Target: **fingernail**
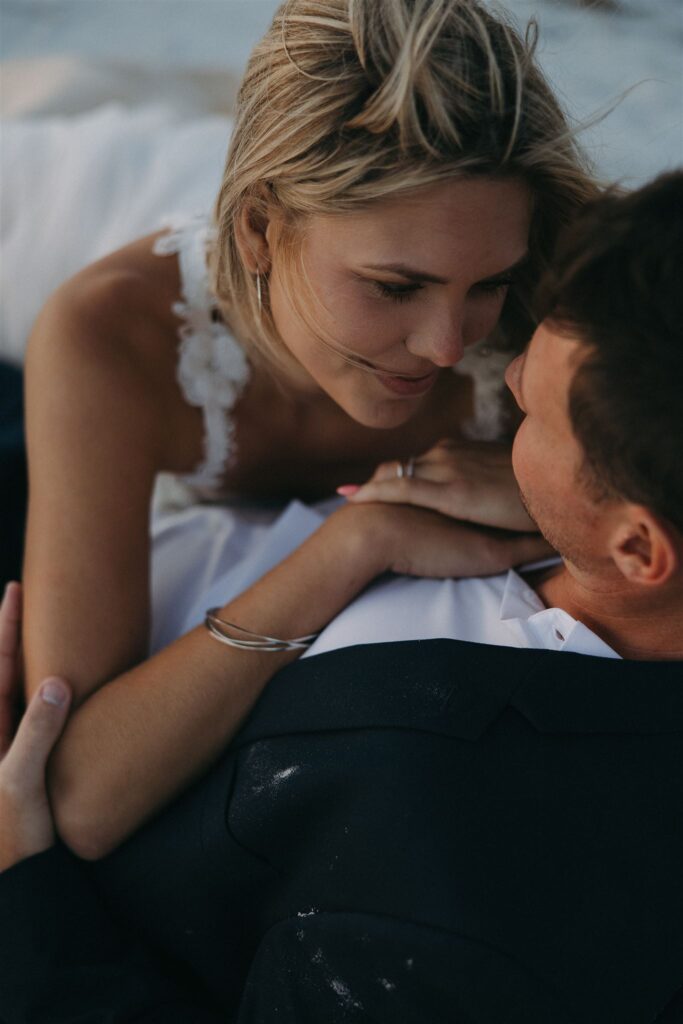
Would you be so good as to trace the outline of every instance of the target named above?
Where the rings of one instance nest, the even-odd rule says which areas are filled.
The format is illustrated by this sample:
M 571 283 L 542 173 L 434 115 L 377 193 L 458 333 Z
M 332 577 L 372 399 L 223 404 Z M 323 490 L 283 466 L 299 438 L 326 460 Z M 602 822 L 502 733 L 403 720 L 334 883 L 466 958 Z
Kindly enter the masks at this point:
M 66 704 L 69 695 L 66 687 L 60 679 L 53 679 L 45 682 L 42 686 L 40 692 L 41 699 L 47 703 L 58 707 L 62 707 Z
M 344 497 L 348 497 L 354 494 L 360 490 L 360 485 L 342 485 L 336 489 L 336 493 Z

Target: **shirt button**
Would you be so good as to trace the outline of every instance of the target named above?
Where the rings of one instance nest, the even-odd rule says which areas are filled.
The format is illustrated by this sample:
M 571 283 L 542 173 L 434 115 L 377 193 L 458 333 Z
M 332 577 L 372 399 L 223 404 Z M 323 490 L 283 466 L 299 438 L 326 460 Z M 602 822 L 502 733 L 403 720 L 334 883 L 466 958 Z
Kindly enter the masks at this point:
M 555 628 L 555 635 L 557 639 L 563 642 L 564 642 L 565 638 L 563 634 L 561 633 L 559 629 Z

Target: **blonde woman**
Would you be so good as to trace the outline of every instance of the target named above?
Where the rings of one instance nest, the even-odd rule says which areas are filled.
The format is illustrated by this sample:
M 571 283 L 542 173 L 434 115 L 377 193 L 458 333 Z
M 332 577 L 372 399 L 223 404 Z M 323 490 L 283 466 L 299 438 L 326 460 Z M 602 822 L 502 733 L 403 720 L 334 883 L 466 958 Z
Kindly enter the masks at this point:
M 58 674 L 72 683 L 75 709 L 51 763 L 50 784 L 56 822 L 65 841 L 82 856 L 99 858 L 215 761 L 273 673 L 298 653 L 294 650 L 263 653 L 214 643 L 201 626 L 149 659 L 149 505 L 158 472 L 179 474 L 198 498 L 216 501 L 235 495 L 315 498 L 368 479 L 396 483 L 379 496 L 400 504 L 350 502 L 280 566 L 218 613 L 244 630 L 285 639 L 315 633 L 378 573 L 390 569 L 430 576 L 494 572 L 532 556 L 540 544 L 517 496 L 506 449 L 498 444 L 459 445 L 477 406 L 471 376 L 451 372 L 475 344 L 518 346 L 527 339 L 532 321 L 530 293 L 560 228 L 594 192 L 559 107 L 534 61 L 533 42 L 475 0 L 292 0 L 283 6 L 247 66 L 214 224 L 191 222 L 134 243 L 82 271 L 51 298 L 35 326 L 27 357 L 27 427 L 31 488 L 25 569 L 25 663 L 29 694 L 46 675 Z

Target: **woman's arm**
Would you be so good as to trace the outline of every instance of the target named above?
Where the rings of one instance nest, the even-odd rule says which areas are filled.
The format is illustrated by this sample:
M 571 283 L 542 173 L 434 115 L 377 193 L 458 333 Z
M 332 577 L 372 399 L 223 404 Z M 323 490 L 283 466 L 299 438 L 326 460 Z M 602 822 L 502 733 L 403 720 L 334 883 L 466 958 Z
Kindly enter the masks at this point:
M 296 652 L 258 653 L 236 649 L 217 643 L 202 626 L 188 633 L 150 659 L 102 686 L 73 714 L 51 764 L 51 787 L 57 826 L 67 844 L 82 857 L 94 859 L 104 855 L 212 763 L 232 737 L 273 673 L 296 657 Z M 376 519 L 375 509 L 349 510 L 329 520 L 291 556 L 222 610 L 222 617 L 254 631 L 282 637 L 297 636 L 318 631 L 385 567 L 379 543 L 372 543 L 372 521 Z
M 145 321 L 141 286 L 131 274 L 85 272 L 57 291 L 40 315 L 28 344 L 26 371 L 26 428 L 29 463 L 29 505 L 24 572 L 25 608 L 24 652 L 27 693 L 29 698 L 45 674 L 54 673 L 70 679 L 77 707 L 95 688 L 146 657 L 149 623 L 149 505 L 154 478 L 166 455 L 162 407 L 157 386 L 146 371 L 144 351 L 154 343 L 153 331 Z
M 148 661 L 99 688 L 73 715 L 53 759 L 51 781 L 57 825 L 67 844 L 82 857 L 96 859 L 110 851 L 154 812 L 210 766 L 239 727 L 274 672 L 295 658 L 297 653 L 256 653 L 223 646 L 199 626 Z M 504 538 L 495 533 L 486 535 L 426 510 L 375 505 L 360 508 L 346 507 L 334 514 L 297 550 L 262 579 L 222 609 L 220 616 L 256 632 L 287 638 L 319 631 L 377 575 L 388 570 L 435 576 L 466 575 L 478 572 L 495 572 L 527 557 L 535 538 Z

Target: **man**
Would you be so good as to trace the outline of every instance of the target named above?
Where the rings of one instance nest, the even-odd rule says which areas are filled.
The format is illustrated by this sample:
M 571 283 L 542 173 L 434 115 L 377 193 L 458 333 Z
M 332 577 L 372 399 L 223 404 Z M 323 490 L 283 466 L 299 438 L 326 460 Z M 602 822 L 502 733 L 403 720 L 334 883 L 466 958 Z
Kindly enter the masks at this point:
M 15 367 L 0 360 L 0 488 L 4 498 L 0 507 L 0 535 L 4 539 L 0 548 L 0 586 L 4 587 L 7 581 L 15 579 L 20 570 L 23 547 L 23 537 L 27 499 L 27 470 L 25 453 L 23 423 L 23 380 L 20 371 Z
M 493 637 L 396 641 L 390 635 L 395 614 L 412 614 L 414 634 L 420 636 L 421 582 L 389 581 L 361 597 L 321 635 L 316 653 L 285 669 L 269 686 L 242 732 L 215 770 L 120 849 L 82 875 L 65 849 L 40 843 L 0 879 L 0 913 L 19 922 L 0 936 L 0 1013 L 7 1021 L 76 1019 L 81 1011 L 92 1021 L 425 1022 L 472 1020 L 481 1024 L 668 1024 L 683 1020 L 683 427 L 679 380 L 683 379 L 682 307 L 679 283 L 683 175 L 675 173 L 626 198 L 606 197 L 585 213 L 564 244 L 542 297 L 546 316 L 526 351 L 508 369 L 508 382 L 525 416 L 512 449 L 515 472 L 529 512 L 562 556 L 562 564 L 526 576 L 491 579 L 486 593 L 501 595 Z M 353 497 L 413 500 L 412 486 L 378 480 Z M 364 621 L 390 606 L 379 644 L 359 645 Z M 0 771 L 17 759 L 20 735 Z

